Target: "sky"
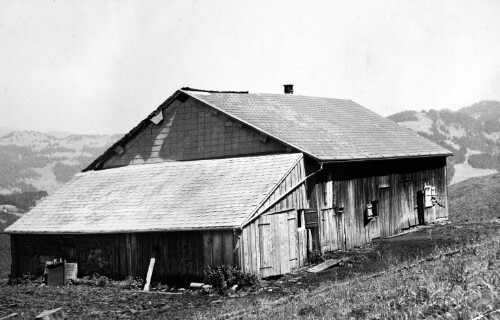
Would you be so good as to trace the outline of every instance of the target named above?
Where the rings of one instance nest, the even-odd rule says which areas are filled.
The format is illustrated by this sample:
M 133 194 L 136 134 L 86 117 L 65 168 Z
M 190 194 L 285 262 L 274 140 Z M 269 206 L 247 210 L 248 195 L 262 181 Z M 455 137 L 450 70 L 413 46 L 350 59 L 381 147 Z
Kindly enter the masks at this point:
M 240 1 L 236 0 L 128 1 L 41 1 L 0 1 L 0 126 L 33 131 L 63 131 L 86 134 L 110 134 L 127 132 L 178 89 L 185 86 L 215 90 L 247 90 L 251 92 L 283 93 L 283 84 L 293 83 L 295 94 L 350 99 L 384 116 L 411 109 L 458 109 L 482 100 L 500 100 L 500 2 L 496 0 L 466 1 Z

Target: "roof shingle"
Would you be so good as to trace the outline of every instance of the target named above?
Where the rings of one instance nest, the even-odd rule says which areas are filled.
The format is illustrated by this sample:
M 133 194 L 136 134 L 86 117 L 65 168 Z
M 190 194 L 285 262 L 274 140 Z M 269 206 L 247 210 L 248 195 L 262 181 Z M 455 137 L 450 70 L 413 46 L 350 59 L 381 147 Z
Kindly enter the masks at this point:
M 301 159 L 302 154 L 283 154 L 262 156 L 164 163 L 132 166 L 96 171 L 90 171 L 78 174 L 63 187 L 4 231 L 11 233 L 104 233 L 154 231 L 164 231 L 239 227 L 249 215 L 253 213 L 261 203 L 294 164 Z
M 322 161 L 335 160 L 353 160 L 424 156 L 451 155 L 449 151 L 409 130 L 369 110 L 350 100 L 302 96 L 289 94 L 249 94 L 182 91 L 187 94 L 285 143 Z

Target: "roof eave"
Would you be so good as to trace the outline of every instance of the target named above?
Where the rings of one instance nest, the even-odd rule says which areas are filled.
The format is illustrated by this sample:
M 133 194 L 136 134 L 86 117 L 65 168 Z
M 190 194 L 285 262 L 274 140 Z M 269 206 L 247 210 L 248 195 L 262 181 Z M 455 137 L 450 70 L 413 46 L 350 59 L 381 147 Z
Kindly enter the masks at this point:
M 423 158 L 440 157 L 444 157 L 453 156 L 453 153 L 449 152 L 449 153 L 425 154 L 413 155 L 389 156 L 373 157 L 355 158 L 351 158 L 335 159 L 319 157 L 318 161 L 324 163 L 333 163 L 356 162 L 374 161 L 389 160 L 407 159 L 418 158 Z
M 196 231 L 221 230 L 227 230 L 240 229 L 240 225 L 234 225 L 230 226 L 214 226 L 187 228 L 161 229 L 162 228 L 154 229 L 128 229 L 108 231 L 95 231 L 91 230 L 69 231 L 42 231 L 38 230 L 28 231 L 13 231 L 5 230 L 4 233 L 11 235 L 29 234 L 50 235 L 55 235 L 59 234 L 70 235 L 98 234 L 111 234 L 134 233 L 143 233 L 166 232 L 173 232 Z

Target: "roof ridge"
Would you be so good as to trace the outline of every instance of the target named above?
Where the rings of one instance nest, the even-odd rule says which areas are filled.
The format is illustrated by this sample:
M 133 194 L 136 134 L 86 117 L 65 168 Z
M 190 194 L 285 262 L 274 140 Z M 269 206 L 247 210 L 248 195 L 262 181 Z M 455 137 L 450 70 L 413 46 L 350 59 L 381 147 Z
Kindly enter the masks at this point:
M 243 94 L 247 94 L 250 92 L 248 91 L 229 91 L 211 90 L 199 89 L 187 87 L 182 87 L 181 90 L 186 91 L 200 92 L 215 93 L 228 93 Z

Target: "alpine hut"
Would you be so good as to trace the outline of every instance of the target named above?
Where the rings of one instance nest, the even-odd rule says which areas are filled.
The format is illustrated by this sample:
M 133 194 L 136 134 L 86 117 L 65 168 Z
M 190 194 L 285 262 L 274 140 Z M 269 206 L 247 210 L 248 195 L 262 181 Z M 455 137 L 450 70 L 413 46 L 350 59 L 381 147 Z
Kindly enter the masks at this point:
M 142 276 L 147 272 L 150 257 L 157 257 L 152 280 L 161 281 L 200 278 L 209 265 L 230 264 L 265 277 L 289 272 L 303 265 L 310 250 L 327 251 L 344 250 L 365 244 L 375 238 L 390 236 L 417 225 L 432 223 L 448 217 L 446 163 L 449 151 L 351 101 L 289 94 L 253 94 L 246 92 L 209 91 L 181 88 L 134 128 L 70 181 L 7 229 L 11 238 L 12 276 L 43 273 L 45 261 L 59 258 L 78 263 L 80 275 L 98 273 L 115 278 Z

